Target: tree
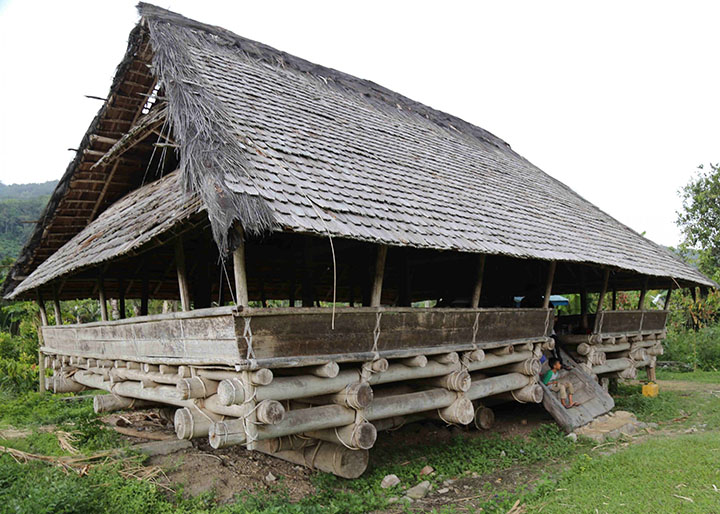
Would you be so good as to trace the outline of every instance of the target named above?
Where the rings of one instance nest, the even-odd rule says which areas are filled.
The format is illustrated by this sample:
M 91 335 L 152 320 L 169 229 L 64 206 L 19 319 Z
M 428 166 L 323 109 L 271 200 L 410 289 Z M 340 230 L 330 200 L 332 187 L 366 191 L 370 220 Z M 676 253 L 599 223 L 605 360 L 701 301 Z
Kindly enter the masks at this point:
M 698 266 L 701 271 L 716 281 L 720 283 L 720 164 L 710 164 L 707 170 L 702 164 L 698 168 L 698 174 L 679 192 L 683 202 L 683 211 L 678 213 L 677 223 L 685 237 L 681 250 L 686 257 L 691 257 Z

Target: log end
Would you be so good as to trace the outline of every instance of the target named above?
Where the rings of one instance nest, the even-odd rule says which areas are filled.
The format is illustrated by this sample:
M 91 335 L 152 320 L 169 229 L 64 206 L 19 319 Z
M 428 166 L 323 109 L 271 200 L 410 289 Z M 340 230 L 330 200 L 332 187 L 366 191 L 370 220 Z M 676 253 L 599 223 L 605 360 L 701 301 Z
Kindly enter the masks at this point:
M 180 439 L 186 439 L 188 440 L 193 438 L 193 418 L 188 408 L 186 406 L 185 408 L 176 409 L 174 417 L 174 425 L 176 436 Z
M 368 450 L 374 446 L 377 438 L 377 431 L 375 426 L 371 423 L 367 422 L 363 422 L 356 425 L 353 429 L 353 435 L 351 445 L 359 449 Z
M 217 394 L 218 400 L 221 405 L 226 406 L 241 404 L 245 401 L 244 386 L 238 379 L 225 379 L 220 382 L 217 389 Z
M 482 430 L 489 430 L 494 424 L 495 419 L 494 412 L 492 409 L 480 405 L 475 411 L 474 416 L 474 424 L 477 429 Z
M 381 358 L 372 362 L 370 366 L 373 372 L 380 373 L 387 371 L 389 364 L 388 359 Z
M 257 406 L 257 418 L 259 422 L 266 424 L 272 425 L 280 423 L 285 417 L 285 409 L 280 402 L 273 400 L 262 400 Z

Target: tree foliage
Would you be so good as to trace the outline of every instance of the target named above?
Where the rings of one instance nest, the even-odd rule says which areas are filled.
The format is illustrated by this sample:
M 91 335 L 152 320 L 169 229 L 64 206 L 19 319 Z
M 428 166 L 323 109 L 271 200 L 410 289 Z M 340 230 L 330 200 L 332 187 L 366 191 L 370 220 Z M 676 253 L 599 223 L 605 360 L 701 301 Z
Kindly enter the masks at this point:
M 9 258 L 15 259 L 35 226 L 32 222 L 38 220 L 42 213 L 53 189 L 58 181 L 51 181 L 37 184 L 19 184 L 7 185 L 0 183 L 0 261 Z
M 685 256 L 693 259 L 703 273 L 720 282 L 720 164 L 710 164 L 706 169 L 702 164 L 698 168 L 698 173 L 680 192 L 683 203 L 683 209 L 678 214 L 677 223 L 683 232 L 685 239 L 682 250 Z

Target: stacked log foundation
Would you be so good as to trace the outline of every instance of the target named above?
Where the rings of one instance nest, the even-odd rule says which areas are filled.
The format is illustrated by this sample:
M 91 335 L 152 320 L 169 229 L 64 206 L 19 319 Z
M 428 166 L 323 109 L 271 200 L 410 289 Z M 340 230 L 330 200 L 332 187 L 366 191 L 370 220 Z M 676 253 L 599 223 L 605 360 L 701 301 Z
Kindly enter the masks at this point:
M 175 407 L 174 423 L 177 436 L 183 439 L 207 437 L 214 449 L 239 444 L 286 460 L 350 478 L 360 476 L 367 466 L 369 449 L 375 444 L 378 430 L 390 429 L 420 419 L 438 419 L 450 425 L 474 425 L 485 430 L 491 426 L 494 415 L 488 405 L 499 401 L 538 402 L 542 401 L 542 390 L 537 384 L 540 367 L 538 357 L 548 342 L 543 341 L 430 355 L 421 352 L 395 359 L 376 358 L 368 361 L 338 364 L 332 361 L 312 366 L 236 371 L 228 366 L 196 366 L 187 364 L 95 359 L 73 356 L 45 355 L 44 365 L 55 372 L 48 382 L 50 391 L 75 392 L 87 389 L 105 390 L 112 394 L 97 396 L 94 405 L 97 412 L 163 406 Z
M 666 334 L 662 332 L 615 336 L 596 334 L 585 336 L 561 336 L 564 348 L 575 361 L 588 373 L 594 376 L 602 383 L 604 379 L 614 378 L 633 379 L 637 378 L 637 370 L 645 367 L 649 381 L 654 379 L 657 356 L 663 354 L 662 341 Z

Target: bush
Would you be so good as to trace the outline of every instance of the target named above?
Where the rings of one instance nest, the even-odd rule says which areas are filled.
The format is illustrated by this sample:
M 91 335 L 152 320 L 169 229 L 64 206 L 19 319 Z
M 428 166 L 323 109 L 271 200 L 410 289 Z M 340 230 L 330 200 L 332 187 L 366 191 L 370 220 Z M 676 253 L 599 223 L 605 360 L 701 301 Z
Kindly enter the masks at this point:
M 691 365 L 695 368 L 707 371 L 716 371 L 720 369 L 720 324 L 714 324 L 702 328 L 697 331 L 690 329 L 680 329 L 670 330 L 664 344 L 665 352 L 661 360 L 683 362 Z
M 14 336 L 0 331 L 0 390 L 16 393 L 34 390 L 38 381 L 37 361 L 38 357 L 37 353 L 38 349 L 35 329 L 31 324 L 23 321 L 20 326 L 20 335 Z

